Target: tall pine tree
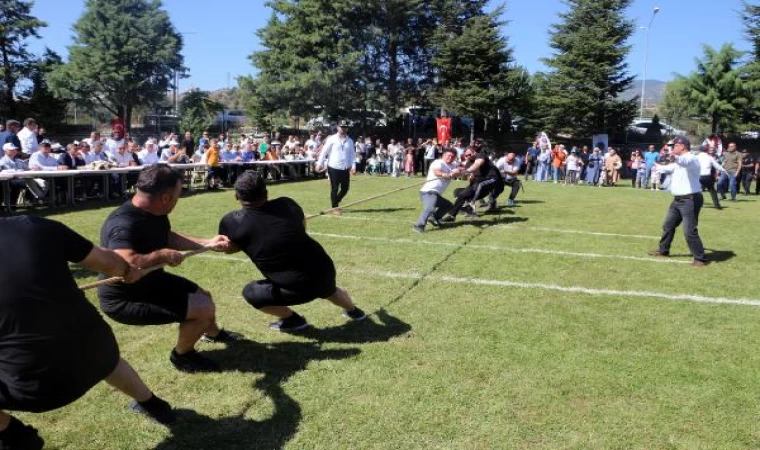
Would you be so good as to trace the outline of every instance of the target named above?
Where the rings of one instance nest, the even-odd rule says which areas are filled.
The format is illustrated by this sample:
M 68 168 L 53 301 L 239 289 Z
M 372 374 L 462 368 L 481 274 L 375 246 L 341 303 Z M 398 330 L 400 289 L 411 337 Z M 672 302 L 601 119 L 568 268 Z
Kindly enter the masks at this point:
M 625 44 L 635 27 L 632 21 L 625 19 L 623 12 L 632 0 L 566 0 L 570 10 L 560 15 L 561 22 L 552 26 L 550 46 L 554 49 L 554 55 L 543 60 L 551 71 L 539 76 L 537 104 L 542 121 L 548 130 L 567 133 L 579 137 L 589 137 L 600 132 L 614 135 L 622 133 L 635 116 L 637 100 L 622 100 L 617 97 L 631 85 L 633 77 L 628 74 L 625 58 L 631 47 Z
M 138 105 L 149 106 L 161 100 L 172 85 L 175 72 L 184 72 L 181 35 L 174 28 L 160 0 L 87 0 L 85 13 L 74 25 L 74 45 L 70 46 L 69 63 L 63 65 L 51 74 L 50 83 L 56 94 L 83 102 L 88 102 L 104 107 L 114 115 L 124 119 L 129 128 L 133 108 Z
M 37 60 L 27 49 L 26 40 L 31 37 L 39 38 L 38 29 L 48 25 L 44 22 L 31 15 L 32 1 L 16 0 L 0 0 L 0 82 L 2 82 L 2 104 L 0 104 L 0 116 L 4 112 L 10 116 L 16 118 L 17 112 L 14 96 L 18 81 L 28 75 Z

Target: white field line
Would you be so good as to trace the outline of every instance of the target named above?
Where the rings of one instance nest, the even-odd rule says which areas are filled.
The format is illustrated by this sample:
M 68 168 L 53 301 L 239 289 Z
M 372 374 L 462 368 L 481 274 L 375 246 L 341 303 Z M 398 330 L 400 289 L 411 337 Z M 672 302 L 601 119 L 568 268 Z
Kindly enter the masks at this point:
M 568 256 L 586 258 L 601 258 L 671 264 L 688 264 L 689 261 L 671 259 L 667 258 L 652 258 L 618 255 L 609 255 L 593 253 L 571 252 L 531 248 L 516 248 L 497 245 L 467 244 L 465 248 L 483 249 L 500 252 L 542 254 Z M 398 238 L 388 238 L 365 236 L 348 235 L 314 232 L 310 232 L 311 235 L 338 239 L 344 239 L 360 241 L 368 241 L 405 244 L 417 244 L 450 247 L 458 247 L 462 245 L 461 243 L 431 241 L 420 239 Z
M 543 283 L 532 283 L 508 280 L 494 280 L 457 277 L 442 275 L 429 275 L 425 280 L 471 285 L 479 285 L 501 287 L 512 287 L 528 289 L 536 289 L 599 296 L 632 297 L 637 298 L 651 298 L 672 301 L 683 301 L 699 303 L 737 305 L 760 307 L 760 299 L 712 297 L 690 294 L 670 294 L 658 292 L 642 291 L 630 291 L 607 289 L 589 288 L 577 286 L 565 286 Z M 424 277 L 420 274 L 412 272 L 401 273 L 386 271 L 375 271 L 348 269 L 341 272 L 359 276 L 417 280 Z M 204 258 L 235 261 L 245 263 L 250 261 L 238 257 L 210 254 L 203 254 L 198 256 Z
M 625 234 L 602 232 L 594 232 L 590 231 L 541 227 L 510 225 L 506 224 L 502 225 L 492 225 L 497 228 L 503 228 L 530 231 L 539 231 L 568 234 L 574 234 L 607 237 L 618 237 L 640 239 L 646 239 L 659 240 L 660 236 L 649 235 Z M 340 216 L 330 215 L 326 215 L 325 217 L 347 220 L 353 220 L 368 221 L 390 223 L 411 223 L 410 220 L 377 218 L 345 214 Z

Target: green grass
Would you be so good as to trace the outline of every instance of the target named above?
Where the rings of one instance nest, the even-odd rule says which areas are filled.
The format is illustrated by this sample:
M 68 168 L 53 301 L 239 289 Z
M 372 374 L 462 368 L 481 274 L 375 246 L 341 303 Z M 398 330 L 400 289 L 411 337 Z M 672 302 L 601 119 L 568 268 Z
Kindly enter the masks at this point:
M 732 449 L 759 448 L 760 308 L 641 297 L 570 292 L 527 285 L 508 287 L 466 282 L 473 279 L 708 297 L 760 299 L 755 276 L 760 268 L 760 240 L 756 239 L 760 205 L 755 197 L 742 197 L 722 212 L 706 207 L 700 216 L 700 233 L 708 250 L 722 260 L 701 269 L 649 260 L 645 251 L 655 248 L 670 195 L 626 188 L 603 189 L 528 183 L 517 207 L 484 217 L 479 221 L 417 235 L 410 230 L 420 205 L 414 188 L 349 208 L 343 217 L 317 217 L 307 225 L 337 263 L 338 281 L 371 316 L 371 322 L 347 325 L 337 308 L 321 300 L 298 308 L 316 327 L 301 337 L 279 334 L 265 327 L 270 320 L 247 305 L 239 295 L 243 285 L 260 274 L 239 254 L 227 259 L 204 255 L 190 259 L 174 270 L 213 292 L 222 326 L 244 333 L 249 340 L 232 347 L 199 343 L 199 348 L 227 368 L 220 374 L 185 375 L 174 371 L 167 359 L 176 335 L 176 326 L 138 328 L 112 323 L 124 356 L 156 392 L 180 409 L 180 422 L 169 430 L 126 412 L 127 399 L 102 383 L 69 407 L 45 414 L 20 414 L 21 419 L 39 428 L 52 449 L 500 449 L 631 448 Z M 236 207 L 231 191 L 185 197 L 171 217 L 174 230 L 205 236 L 214 234 L 221 215 Z M 328 183 L 324 180 L 271 186 L 270 197 L 291 196 L 310 214 L 328 208 Z M 94 240 L 113 206 L 51 215 Z M 347 203 L 412 183 L 408 180 L 356 177 Z M 672 252 L 675 260 L 690 261 L 682 234 L 677 235 Z M 604 258 L 541 252 L 537 250 L 608 255 Z M 571 230 L 635 236 L 558 232 Z

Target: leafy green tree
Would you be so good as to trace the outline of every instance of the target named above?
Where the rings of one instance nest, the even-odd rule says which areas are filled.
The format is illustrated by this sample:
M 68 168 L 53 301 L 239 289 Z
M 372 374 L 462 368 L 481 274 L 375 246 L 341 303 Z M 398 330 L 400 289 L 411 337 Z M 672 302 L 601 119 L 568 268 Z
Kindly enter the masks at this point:
M 678 78 L 666 84 L 659 109 L 662 116 L 666 122 L 672 125 L 676 124 L 680 124 L 682 120 L 690 117 L 696 114 L 696 111 L 691 100 L 686 80 L 682 78 Z
M 499 117 L 501 111 L 507 116 L 512 116 L 509 112 L 510 102 L 522 101 L 525 86 L 529 78 L 524 71 L 515 71 L 512 67 L 512 50 L 508 47 L 506 38 L 500 35 L 499 28 L 503 24 L 496 19 L 504 12 L 499 7 L 493 14 L 470 17 L 459 35 L 448 40 L 434 60 L 439 78 L 439 88 L 434 98 L 446 109 L 451 110 L 457 114 L 470 116 L 476 119 L 486 120 Z M 474 134 L 474 127 L 471 127 L 471 138 Z
M 179 108 L 180 117 L 179 126 L 181 132 L 190 131 L 195 135 L 199 135 L 213 125 L 214 125 L 216 116 L 224 110 L 224 105 L 210 98 L 208 92 L 198 90 L 194 90 L 185 94 L 180 101 Z
M 739 65 L 743 53 L 737 50 L 730 44 L 724 44 L 718 51 L 707 45 L 703 45 L 704 57 L 696 60 L 697 70 L 686 77 L 679 77 L 684 83 L 689 98 L 693 103 L 697 114 L 702 116 L 709 121 L 713 133 L 717 132 L 719 127 L 724 131 L 736 130 L 740 120 L 742 112 L 749 103 L 749 95 L 744 82 L 742 69 Z
M 18 81 L 28 75 L 35 62 L 35 57 L 28 51 L 26 41 L 30 37 L 39 38 L 38 29 L 48 25 L 44 22 L 31 15 L 32 1 L 16 0 L 0 0 L 0 53 L 0 77 L 3 84 L 2 89 L 2 107 L 0 111 L 5 110 L 12 118 L 17 116 L 16 104 L 14 97 Z
M 22 113 L 18 117 L 34 117 L 38 123 L 49 129 L 53 129 L 62 123 L 66 116 L 68 102 L 55 96 L 49 88 L 47 79 L 52 71 L 62 64 L 62 59 L 58 54 L 46 48 L 44 54 L 31 66 L 29 78 L 32 84 L 22 95 L 22 101 L 18 108 Z
M 752 45 L 752 50 L 749 55 L 750 57 L 743 69 L 743 77 L 745 81 L 745 87 L 748 93 L 749 101 L 744 110 L 742 116 L 743 128 L 749 130 L 757 130 L 760 125 L 760 5 L 754 4 L 744 1 L 742 7 L 740 14 L 744 27 L 745 36 Z
M 358 73 L 360 59 L 363 49 L 356 47 L 356 34 L 352 32 L 351 20 L 361 9 L 361 3 L 345 0 L 334 0 L 330 2 L 319 0 L 272 0 L 266 4 L 274 11 L 266 26 L 257 32 L 264 49 L 253 53 L 250 58 L 258 72 L 257 77 L 239 80 L 241 87 L 257 93 L 256 111 L 249 111 L 251 117 L 268 117 L 286 110 L 290 116 L 307 117 L 321 112 L 328 117 L 345 117 L 355 110 L 361 108 L 361 99 Z
M 74 44 L 70 48 L 69 63 L 63 65 L 51 74 L 50 83 L 57 94 L 104 107 L 113 114 L 123 119 L 129 128 L 133 108 L 137 105 L 151 105 L 161 100 L 172 85 L 175 71 L 184 72 L 181 35 L 176 31 L 162 5 L 161 0 L 87 0 L 85 12 L 74 26 L 75 35 Z
M 623 132 L 635 115 L 637 100 L 622 101 L 618 96 L 629 87 L 633 79 L 627 72 L 626 56 L 631 48 L 625 43 L 635 29 L 633 22 L 624 18 L 624 11 L 630 4 L 632 0 L 567 0 L 570 9 L 560 15 L 561 22 L 552 26 L 550 45 L 555 53 L 543 61 L 551 70 L 540 78 L 537 104 L 540 108 L 541 119 L 550 131 L 567 133 L 579 137 L 587 137 L 599 133 L 617 135 Z

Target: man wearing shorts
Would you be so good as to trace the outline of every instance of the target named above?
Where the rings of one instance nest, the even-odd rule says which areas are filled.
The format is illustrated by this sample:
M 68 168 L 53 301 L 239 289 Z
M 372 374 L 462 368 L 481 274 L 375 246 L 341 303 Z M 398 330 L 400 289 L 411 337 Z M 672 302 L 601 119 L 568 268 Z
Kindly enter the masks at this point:
M 290 306 L 308 303 L 317 298 L 323 298 L 344 309 L 344 316 L 357 321 L 367 318 L 364 312 L 354 305 L 346 290 L 336 286 L 336 274 L 333 262 L 319 243 L 312 239 L 306 232 L 304 213 L 298 204 L 290 198 L 282 197 L 269 201 L 264 179 L 253 172 L 247 171 L 239 177 L 235 185 L 236 197 L 243 208 L 225 215 L 218 226 L 220 235 L 228 236 L 231 242 L 228 254 L 243 250 L 266 278 L 250 282 L 243 288 L 243 297 L 253 307 L 280 319 L 269 326 L 273 329 L 284 332 L 299 331 L 309 326 L 305 318 L 293 311 Z
M 175 420 L 171 405 L 153 394 L 130 365 L 120 357 L 119 348 L 111 328 L 78 288 L 68 266 L 69 261 L 86 269 L 124 278 L 128 283 L 138 280 L 143 272 L 131 266 L 115 253 L 96 246 L 63 224 L 42 218 L 26 216 L 0 219 L 0 247 L 7 257 L 0 259 L 0 390 L 0 449 L 42 450 L 44 443 L 34 428 L 7 414 L 6 410 L 40 413 L 56 409 L 74 402 L 102 380 L 134 399 L 129 408 L 165 425 Z
M 138 282 L 131 285 L 118 284 L 99 287 L 100 308 L 111 318 L 120 323 L 140 326 L 179 323 L 179 334 L 177 343 L 170 355 L 170 361 L 180 371 L 190 372 L 219 370 L 217 364 L 197 353 L 194 348 L 199 339 L 210 342 L 229 342 L 241 338 L 238 334 L 219 329 L 215 317 L 215 306 L 209 293 L 191 281 L 160 269 L 147 275 Z M 136 185 L 137 191 L 133 198 L 111 213 L 101 229 L 101 245 L 113 250 L 135 267 L 146 268 L 162 265 L 177 266 L 183 262 L 182 250 L 193 250 L 207 245 L 216 251 L 226 251 L 229 241 L 225 236 L 217 236 L 211 239 L 200 239 L 172 231 L 168 216 L 175 207 L 182 190 L 182 174 L 163 163 L 147 167 L 140 172 Z

